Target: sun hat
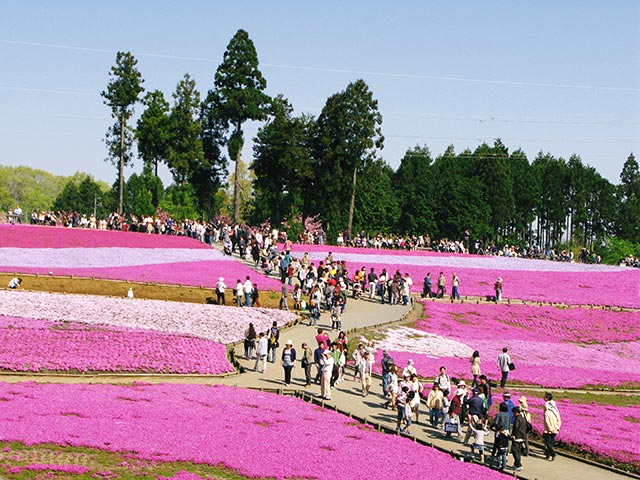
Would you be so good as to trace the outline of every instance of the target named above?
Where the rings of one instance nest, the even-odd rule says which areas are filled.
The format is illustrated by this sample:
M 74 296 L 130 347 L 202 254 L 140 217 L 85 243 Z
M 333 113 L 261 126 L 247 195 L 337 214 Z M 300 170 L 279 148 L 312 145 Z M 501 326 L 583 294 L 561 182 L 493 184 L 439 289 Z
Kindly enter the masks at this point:
M 457 387 L 462 387 L 462 386 L 466 387 L 466 383 L 465 382 L 461 380 L 461 381 L 458 382 Z
M 327 349 L 325 350 L 324 350 L 323 354 L 326 355 L 331 355 L 331 351 Z
M 288 340 L 287 341 L 285 345 L 293 345 L 292 339 L 291 341 L 290 339 Z
M 522 404 L 526 405 L 527 403 L 527 398 L 524 396 L 520 396 L 518 400 L 520 404 Z
M 223 277 L 219 277 L 219 281 L 221 282 L 225 280 L 224 279 Z

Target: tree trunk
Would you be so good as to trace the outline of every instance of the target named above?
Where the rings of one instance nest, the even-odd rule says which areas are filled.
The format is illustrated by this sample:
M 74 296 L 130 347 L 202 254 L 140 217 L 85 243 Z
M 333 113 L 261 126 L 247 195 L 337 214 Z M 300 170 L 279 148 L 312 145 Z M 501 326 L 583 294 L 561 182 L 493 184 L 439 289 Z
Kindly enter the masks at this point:
M 124 115 L 119 118 L 121 123 L 120 128 L 120 142 L 119 175 L 119 201 L 118 214 L 122 216 L 123 214 L 123 201 L 124 179 L 124 127 Z
M 240 170 L 241 152 L 241 148 L 239 148 L 236 156 L 235 167 L 234 192 L 234 222 L 239 223 L 240 219 Z
M 351 240 L 351 235 L 353 219 L 354 212 L 355 198 L 356 189 L 357 173 L 357 166 L 355 166 L 353 172 L 352 191 L 350 203 L 347 232 Z

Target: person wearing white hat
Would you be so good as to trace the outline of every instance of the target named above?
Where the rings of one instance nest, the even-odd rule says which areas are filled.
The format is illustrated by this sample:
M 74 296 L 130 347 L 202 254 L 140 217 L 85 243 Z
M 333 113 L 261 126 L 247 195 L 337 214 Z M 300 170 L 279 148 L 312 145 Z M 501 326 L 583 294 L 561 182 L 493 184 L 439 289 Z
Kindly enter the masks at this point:
M 287 341 L 281 355 L 281 360 L 284 371 L 284 380 L 285 386 L 289 386 L 291 382 L 291 373 L 295 363 L 296 357 L 296 351 L 294 347 L 293 349 L 293 344 L 292 340 L 287 340 Z
M 227 287 L 224 281 L 224 277 L 219 277 L 218 281 L 216 284 L 216 290 L 215 288 L 216 296 L 216 301 L 218 305 L 226 305 L 225 292 L 225 291 Z
M 494 285 L 496 302 L 500 302 L 502 299 L 503 281 L 501 277 L 499 277 Z
M 321 380 L 320 384 L 321 390 L 321 396 L 323 399 L 330 400 L 331 398 L 331 379 L 333 371 L 334 364 L 334 360 L 330 350 L 326 349 L 323 353 L 322 357 L 320 361 L 321 369 Z

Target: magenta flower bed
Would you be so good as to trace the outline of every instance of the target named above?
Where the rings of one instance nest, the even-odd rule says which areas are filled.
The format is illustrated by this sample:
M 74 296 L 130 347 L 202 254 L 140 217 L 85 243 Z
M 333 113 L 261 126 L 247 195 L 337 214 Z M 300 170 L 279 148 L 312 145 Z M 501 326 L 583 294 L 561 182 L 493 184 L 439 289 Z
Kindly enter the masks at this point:
M 210 246 L 191 238 L 182 236 L 146 234 L 140 233 L 104 230 L 90 230 L 86 229 L 21 225 L 0 224 L 0 247 L 47 248 L 87 248 L 110 247 L 151 248 L 211 249 Z
M 559 433 L 555 439 L 560 442 L 574 445 L 584 452 L 593 453 L 625 463 L 640 463 L 640 444 L 637 440 L 638 425 L 637 421 L 640 417 L 640 406 L 622 406 L 574 403 L 568 400 L 562 399 L 556 402 L 562 418 L 562 425 Z M 532 424 L 537 433 L 541 435 L 543 430 L 543 411 L 544 399 L 531 397 L 525 392 L 532 415 Z M 512 399 L 516 400 L 522 394 L 512 391 Z M 494 409 L 500 402 L 494 398 Z
M 223 386 L 176 385 L 138 386 L 129 387 L 105 385 L 67 385 L 22 383 L 12 385 L 0 384 L 0 397 L 3 407 L 0 411 L 0 440 L 24 442 L 28 445 L 42 443 L 91 447 L 112 451 L 132 451 L 141 459 L 165 461 L 185 461 L 227 466 L 246 476 L 262 478 L 391 478 L 401 471 L 404 478 L 423 479 L 425 470 L 440 478 L 468 478 L 499 479 L 508 477 L 480 466 L 459 462 L 446 454 L 419 445 L 406 438 L 381 434 L 346 417 L 289 397 Z M 369 455 L 362 452 L 384 452 L 384 455 Z
M 418 330 L 439 336 L 442 340 L 453 341 L 467 347 L 454 356 L 440 351 L 436 354 L 433 344 L 413 345 L 409 333 L 404 333 L 406 339 L 394 333 L 386 340 L 379 342 L 379 348 L 389 349 L 397 363 L 404 366 L 409 358 L 413 359 L 420 374 L 429 377 L 435 376 L 440 366 L 445 365 L 450 375 L 466 379 L 471 378 L 469 356 L 474 349 L 481 353 L 481 372 L 494 379 L 501 377 L 496 361 L 503 347 L 507 347 L 517 369 L 508 375 L 511 380 L 550 387 L 573 388 L 589 385 L 615 386 L 629 382 L 640 383 L 640 311 L 613 311 L 598 309 L 538 307 L 533 306 L 499 305 L 451 304 L 426 301 L 425 307 L 426 318 L 415 325 Z
M 259 308 L 241 308 L 237 307 L 121 298 L 114 298 L 86 295 L 69 295 L 38 292 L 0 290 L 0 313 L 9 316 L 60 322 L 73 322 L 96 325 L 107 325 L 121 328 L 144 329 L 162 333 L 188 335 L 224 344 L 232 343 L 244 338 L 244 332 L 251 321 L 258 331 L 266 331 L 274 321 L 279 325 L 283 325 L 296 319 L 296 314 L 292 312 Z
M 0 228 L 0 271 L 15 273 L 65 276 L 70 275 L 81 277 L 181 285 L 214 288 L 219 277 L 223 276 L 230 289 L 234 286 L 237 279 L 244 280 L 248 275 L 263 290 L 280 290 L 281 285 L 278 280 L 255 271 L 239 261 L 224 256 L 221 252 L 191 238 L 162 235 L 150 235 L 141 233 L 11 225 L 3 224 Z
M 218 374 L 234 371 L 226 356 L 226 348 L 222 344 L 197 338 L 159 333 L 151 331 L 100 326 L 91 326 L 75 323 L 58 323 L 40 320 L 0 316 L 0 343 L 3 347 L 0 351 L 0 368 L 14 371 L 31 372 L 54 371 L 71 371 L 142 372 L 192 374 Z
M 640 272 L 632 268 L 499 257 L 387 250 L 382 250 L 296 245 L 294 250 L 300 257 L 304 251 L 309 251 L 310 257 L 316 261 L 324 259 L 330 250 L 335 260 L 346 260 L 350 274 L 364 266 L 368 272 L 373 266 L 378 274 L 385 267 L 390 274 L 399 269 L 402 274 L 409 273 L 414 282 L 412 291 L 421 293 L 423 280 L 427 273 L 431 272 L 435 292 L 438 273 L 443 270 L 447 280 L 447 294 L 451 294 L 451 280 L 453 272 L 457 272 L 461 281 L 459 291 L 462 296 L 494 296 L 493 284 L 501 276 L 504 285 L 503 298 L 574 304 L 612 305 L 640 309 Z
M 59 276 L 71 275 L 86 278 L 96 278 L 137 282 L 192 286 L 197 287 L 214 288 L 220 276 L 224 278 L 229 290 L 226 295 L 228 303 L 232 297 L 231 289 L 234 288 L 238 279 L 244 280 L 248 276 L 257 284 L 260 290 L 280 291 L 281 284 L 277 279 L 260 274 L 238 261 L 230 260 L 221 260 L 219 261 L 203 261 L 184 263 L 166 263 L 150 265 L 102 268 L 55 268 L 19 267 L 15 266 L 9 267 L 0 266 L 1 271 L 37 274 L 44 275 L 51 274 Z

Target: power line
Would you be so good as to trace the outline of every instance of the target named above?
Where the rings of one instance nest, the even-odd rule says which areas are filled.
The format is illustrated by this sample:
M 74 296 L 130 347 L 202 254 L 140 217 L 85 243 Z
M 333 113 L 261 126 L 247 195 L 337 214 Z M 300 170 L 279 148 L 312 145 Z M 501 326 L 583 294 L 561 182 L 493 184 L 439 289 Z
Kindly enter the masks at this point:
M 461 82 L 530 87 L 612 91 L 640 93 L 640 88 L 608 86 L 532 82 L 475 78 L 417 74 L 371 71 L 312 66 L 281 64 L 262 63 L 261 67 L 299 70 L 306 71 L 369 76 L 380 76 L 384 77 Z M 62 49 L 100 53 L 116 54 L 114 50 L 34 42 L 0 39 L 0 43 L 27 46 Z M 212 63 L 216 63 L 221 60 L 208 58 L 141 52 L 134 54 L 139 57 L 148 57 Z

